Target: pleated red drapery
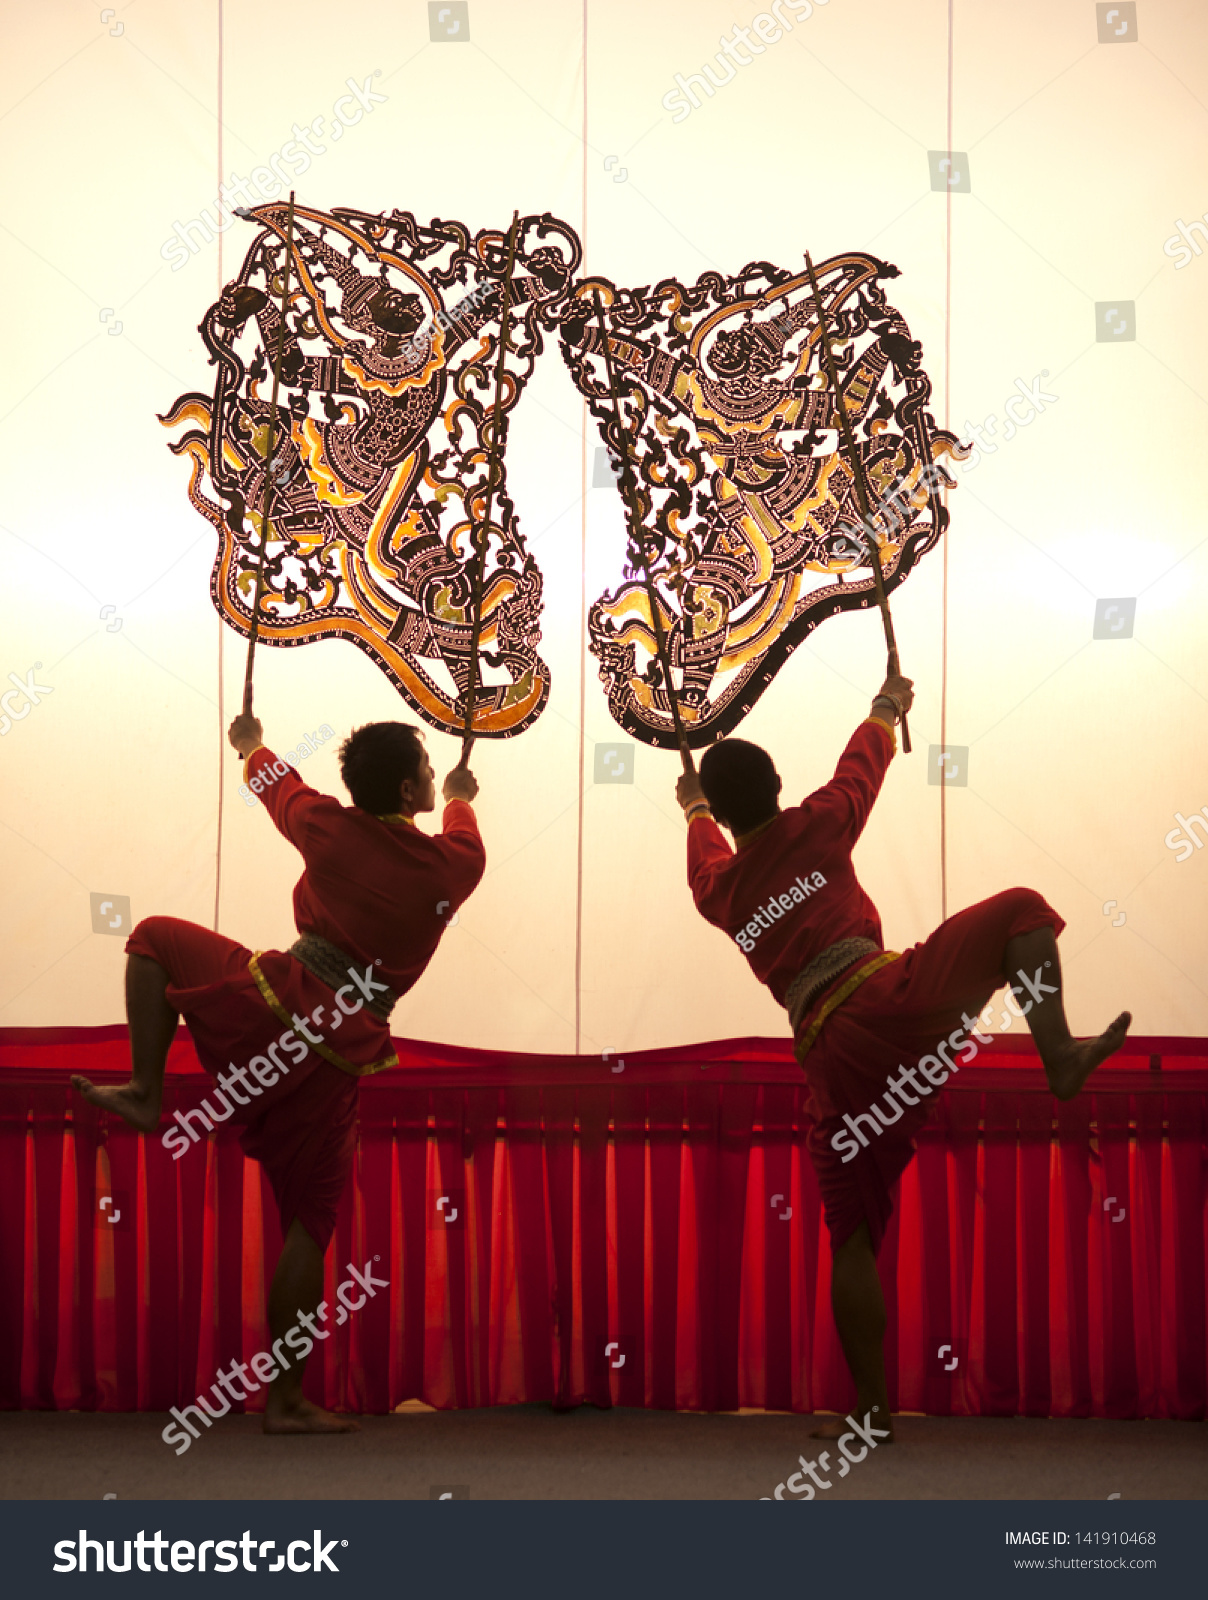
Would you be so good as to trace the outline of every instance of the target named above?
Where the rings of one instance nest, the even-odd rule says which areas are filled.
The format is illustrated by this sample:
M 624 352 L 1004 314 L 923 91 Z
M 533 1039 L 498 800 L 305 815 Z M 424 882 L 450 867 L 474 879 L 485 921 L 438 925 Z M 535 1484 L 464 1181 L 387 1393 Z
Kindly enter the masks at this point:
M 744 1039 L 612 1060 L 498 1055 L 397 1041 L 403 1066 L 362 1084 L 357 1165 L 327 1260 L 328 1301 L 352 1264 L 389 1283 L 322 1342 L 308 1369 L 308 1392 L 329 1406 L 381 1413 L 414 1396 L 440 1408 L 534 1401 L 707 1409 L 845 1410 L 854 1399 L 829 1314 L 829 1250 L 805 1145 L 804 1084 L 786 1041 Z M 1204 1418 L 1207 1386 L 1205 1172 L 1208 1041 L 1138 1040 L 1094 1079 L 1094 1092 L 1058 1106 L 1024 1040 L 989 1047 L 945 1089 L 905 1179 L 880 1260 L 889 1308 L 888 1367 L 894 1408 L 948 1414 Z M 156 1136 L 144 1139 L 86 1106 L 67 1087 L 70 1070 L 114 1082 L 128 1059 L 124 1027 L 0 1031 L 0 1408 L 167 1409 L 208 1390 L 218 1370 L 268 1347 L 265 1296 L 281 1238 L 270 1192 L 226 1126 L 175 1162 Z M 197 1106 L 209 1085 L 183 1032 L 170 1056 L 164 1114 Z

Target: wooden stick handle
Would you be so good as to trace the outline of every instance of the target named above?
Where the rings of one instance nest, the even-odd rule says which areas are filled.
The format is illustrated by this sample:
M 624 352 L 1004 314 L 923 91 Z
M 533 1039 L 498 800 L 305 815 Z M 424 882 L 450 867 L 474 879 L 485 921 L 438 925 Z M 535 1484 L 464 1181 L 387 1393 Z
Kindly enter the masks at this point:
M 245 670 L 243 714 L 252 713 L 253 697 L 253 668 L 259 629 L 260 607 L 263 592 L 265 563 L 271 528 L 271 506 L 272 478 L 276 445 L 277 411 L 285 337 L 292 259 L 295 201 L 295 193 L 291 191 L 289 200 L 285 262 L 271 397 L 261 523 L 261 546 Z
M 833 394 L 840 431 L 852 465 L 853 483 L 865 535 L 871 552 L 876 599 L 882 616 L 888 653 L 887 675 L 900 675 L 900 666 L 889 602 L 885 589 L 880 556 L 863 467 L 840 386 L 832 347 L 828 322 L 811 256 L 807 250 L 805 259 L 814 302 L 828 381 Z M 901 719 L 903 751 L 910 754 L 912 748 L 907 719 L 904 712 Z
M 479 680 L 478 657 L 482 625 L 482 608 L 486 555 L 498 470 L 503 411 L 502 402 L 511 307 L 511 289 L 517 240 L 519 213 L 516 209 L 509 232 L 504 278 L 491 442 L 488 460 L 488 474 L 483 522 L 480 534 L 472 533 L 471 540 L 477 559 L 472 583 L 471 604 L 473 615 L 468 683 L 461 755 L 458 765 L 466 769 L 474 741 L 472 727 Z
M 653 580 L 642 534 L 642 520 L 630 455 L 629 436 L 622 417 L 603 306 L 598 289 L 593 291 L 596 310 L 600 326 L 607 380 L 613 407 L 621 457 L 622 489 L 629 514 L 631 544 L 636 549 L 641 564 L 656 644 L 656 650 L 664 678 L 675 735 L 684 773 L 694 775 L 696 768 L 688 743 L 672 679 L 668 647 L 662 622 L 658 595 Z

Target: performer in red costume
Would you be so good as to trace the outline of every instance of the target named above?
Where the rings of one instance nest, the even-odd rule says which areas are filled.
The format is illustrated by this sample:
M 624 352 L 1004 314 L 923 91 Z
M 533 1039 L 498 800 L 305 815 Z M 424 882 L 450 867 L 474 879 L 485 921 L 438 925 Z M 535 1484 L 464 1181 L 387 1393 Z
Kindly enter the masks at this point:
M 688 819 L 688 878 L 698 911 L 737 942 L 755 974 L 789 1012 L 797 1056 L 807 1077 L 812 1125 L 806 1142 L 819 1183 L 833 1250 L 832 1307 L 843 1350 L 857 1387 L 856 1416 L 890 1417 L 882 1351 L 887 1316 L 875 1260 L 892 1210 L 892 1187 L 913 1155 L 916 1135 L 948 1074 L 977 1053 L 977 1016 L 1000 986 L 1010 983 L 1033 1034 L 1052 1092 L 1063 1101 L 1076 1095 L 1093 1069 L 1122 1044 L 1132 1017 L 1125 1011 L 1097 1039 L 1074 1039 L 1066 1023 L 1056 939 L 1065 923 L 1035 890 L 1015 887 L 960 912 L 902 954 L 884 949 L 879 913 L 856 879 L 851 859 L 896 748 L 895 723 L 913 701 L 911 680 L 891 675 L 846 746 L 832 780 L 793 809 L 779 809 L 781 781 L 767 752 L 743 740 L 725 739 L 704 752 L 699 777 L 681 776 L 676 793 Z M 814 1437 L 835 1438 L 847 1428 L 844 1422 L 822 1425 Z M 732 849 L 718 823 L 734 835 Z
M 159 1124 L 165 1061 L 182 1013 L 205 1069 L 218 1078 L 225 1116 L 203 1102 L 216 1122 L 235 1114 L 246 1154 L 263 1163 L 280 1210 L 284 1243 L 270 1292 L 269 1321 L 276 1342 L 321 1303 L 324 1256 L 353 1158 L 358 1077 L 397 1064 L 388 1027 L 390 1009 L 424 972 L 452 916 L 482 878 L 486 860 L 471 804 L 479 789 L 473 775 L 460 765 L 445 778 L 443 830 L 434 837 L 417 829 L 415 816 L 435 809 L 434 773 L 417 729 L 398 723 L 371 724 L 356 730 L 340 749 L 341 773 L 353 799 L 351 808 L 308 787 L 293 769 L 263 745 L 261 722 L 244 712 L 230 725 L 229 740 L 245 761 L 245 780 L 306 864 L 292 896 L 299 939 L 289 950 L 258 953 L 201 926 L 170 917 L 150 917 L 135 928 L 127 945 L 126 1001 L 132 1056 L 132 1080 L 122 1087 L 97 1087 L 78 1075 L 71 1082 L 86 1099 L 147 1133 Z M 349 1431 L 357 1424 L 323 1411 L 302 1397 L 303 1362 L 296 1357 L 269 1384 L 264 1423 L 266 1433 Z M 178 1114 L 180 1126 L 163 1137 L 179 1159 L 197 1132 Z

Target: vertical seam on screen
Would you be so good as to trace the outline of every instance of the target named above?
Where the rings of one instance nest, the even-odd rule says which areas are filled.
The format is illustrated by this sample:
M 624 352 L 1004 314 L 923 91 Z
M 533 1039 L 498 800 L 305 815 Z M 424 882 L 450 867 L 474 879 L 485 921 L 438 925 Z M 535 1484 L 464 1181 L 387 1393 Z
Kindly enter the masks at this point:
M 950 391 L 951 381 L 950 358 L 952 236 L 952 191 L 949 183 L 946 190 L 945 241 L 944 429 L 950 426 Z M 944 532 L 942 558 L 941 686 L 940 742 L 941 756 L 946 746 L 947 730 L 949 545 L 952 527 L 950 521 Z M 941 920 L 947 920 L 948 911 L 946 812 L 946 762 L 940 761 L 940 850 Z M 947 0 L 947 96 L 946 155 L 951 156 L 953 111 L 953 26 L 954 0 Z M 946 487 L 943 491 L 944 508 L 948 508 L 948 491 Z
M 586 625 L 587 475 L 587 404 L 585 399 L 581 405 L 581 484 L 579 717 L 576 906 L 574 985 L 574 1054 L 580 1054 L 581 1034 L 584 809 L 585 709 L 587 635 Z M 583 252 L 586 257 L 587 121 L 587 56 L 588 0 L 582 0 L 582 31 L 581 76 L 582 85 L 581 238 Z
M 214 909 L 213 916 L 214 931 L 218 932 L 221 883 L 221 865 L 224 815 L 224 689 L 223 620 L 220 613 L 217 618 L 218 770 L 218 790 L 215 849 Z M 224 149 L 223 144 L 224 0 L 217 0 L 217 142 L 218 194 L 222 194 Z M 221 297 L 223 277 L 223 232 L 219 229 L 217 239 L 217 262 L 218 296 Z

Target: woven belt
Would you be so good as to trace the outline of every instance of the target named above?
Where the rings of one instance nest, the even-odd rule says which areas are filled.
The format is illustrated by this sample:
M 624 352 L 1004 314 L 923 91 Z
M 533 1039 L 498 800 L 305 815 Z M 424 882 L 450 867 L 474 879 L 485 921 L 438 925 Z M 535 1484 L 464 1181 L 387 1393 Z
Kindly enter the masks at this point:
M 874 941 L 861 937 L 853 937 L 836 942 L 813 959 L 791 983 L 786 994 L 785 1005 L 794 1034 L 812 1004 L 839 975 L 861 958 L 881 949 Z
M 338 947 L 320 936 L 313 934 L 303 934 L 290 948 L 288 953 L 310 972 L 335 991 L 349 984 L 358 964 Z M 392 1011 L 400 996 L 388 988 L 384 993 L 378 993 L 364 1002 L 370 1013 L 386 1024 Z

